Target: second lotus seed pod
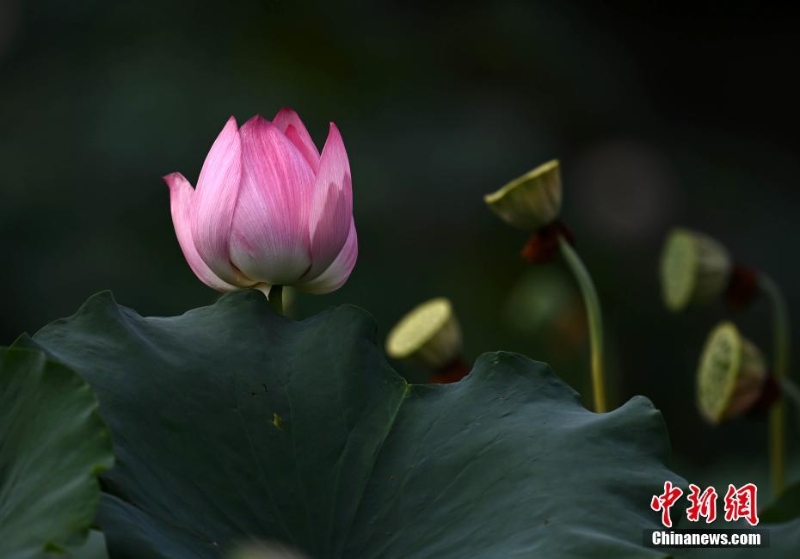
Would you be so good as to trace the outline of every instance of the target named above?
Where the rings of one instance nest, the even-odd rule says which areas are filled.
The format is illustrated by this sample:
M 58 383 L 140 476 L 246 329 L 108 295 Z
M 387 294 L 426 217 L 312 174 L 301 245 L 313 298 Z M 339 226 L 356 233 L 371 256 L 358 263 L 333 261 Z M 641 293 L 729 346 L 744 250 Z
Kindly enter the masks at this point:
M 766 361 L 759 349 L 750 341 L 742 337 L 733 323 L 725 321 L 716 326 L 709 335 L 700 359 L 697 378 L 697 395 L 699 408 L 703 416 L 712 424 L 716 424 L 744 413 L 759 399 L 767 377 Z
M 462 340 L 461 329 L 453 310 L 451 302 L 445 298 L 436 298 L 421 304 L 408 313 L 396 324 L 387 337 L 386 346 L 387 353 L 394 358 L 411 360 L 434 370 L 440 370 L 461 357 L 462 349 Z
M 667 237 L 661 256 L 660 271 L 663 298 L 666 306 L 674 312 L 679 312 L 691 305 L 709 302 L 721 296 L 729 285 L 732 268 L 730 256 L 724 246 L 712 238 L 704 234 L 686 229 L 674 229 Z
M 558 160 L 553 160 L 540 166 L 509 183 L 497 191 L 484 197 L 485 201 L 493 212 L 510 225 L 528 232 L 534 232 L 556 220 L 560 212 L 562 196 L 560 170 Z

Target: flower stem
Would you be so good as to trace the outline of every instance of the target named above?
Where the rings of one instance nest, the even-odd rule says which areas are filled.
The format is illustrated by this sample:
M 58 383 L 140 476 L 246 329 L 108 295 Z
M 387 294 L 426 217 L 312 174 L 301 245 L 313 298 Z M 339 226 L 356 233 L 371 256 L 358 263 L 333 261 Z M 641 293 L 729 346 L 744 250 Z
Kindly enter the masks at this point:
M 785 399 L 794 406 L 796 415 L 800 413 L 800 387 L 788 378 L 783 377 L 780 383 L 780 393 L 787 398 Z
M 790 342 L 789 337 L 789 320 L 787 307 L 782 293 L 776 283 L 770 278 L 764 274 L 760 274 L 758 278 L 759 289 L 770 299 L 773 309 L 773 334 L 774 340 L 773 373 L 777 382 L 783 389 L 788 370 Z M 773 493 L 773 497 L 780 495 L 785 487 L 785 470 L 786 452 L 785 429 L 785 401 L 782 395 L 772 408 L 770 412 L 770 447 Z
M 282 298 L 283 292 L 283 285 L 275 285 L 270 289 L 268 298 L 270 305 L 275 312 L 279 314 L 283 314 L 283 302 Z
M 591 277 L 577 253 L 562 235 L 558 239 L 560 251 L 575 277 L 578 283 L 582 293 L 586 310 L 590 335 L 592 380 L 594 397 L 595 411 L 601 413 L 607 411 L 603 365 L 603 337 L 601 311 L 600 304 L 594 284 Z

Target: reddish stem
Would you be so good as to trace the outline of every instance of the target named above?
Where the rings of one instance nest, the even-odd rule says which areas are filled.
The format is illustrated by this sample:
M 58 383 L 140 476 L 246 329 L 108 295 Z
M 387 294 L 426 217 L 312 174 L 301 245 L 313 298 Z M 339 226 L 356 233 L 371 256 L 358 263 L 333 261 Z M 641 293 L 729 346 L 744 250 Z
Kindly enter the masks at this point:
M 766 379 L 759 398 L 755 401 L 747 411 L 745 415 L 749 417 L 756 418 L 765 416 L 775 403 L 780 399 L 781 393 L 781 388 L 774 375 L 770 374 Z
M 730 307 L 737 310 L 741 310 L 747 307 L 757 295 L 758 291 L 758 276 L 754 269 L 739 264 L 735 264 L 731 273 L 730 281 L 724 294 L 725 300 Z
M 434 372 L 429 381 L 431 383 L 453 383 L 459 381 L 470 372 L 471 366 L 460 356 L 447 365 Z
M 559 237 L 563 237 L 572 245 L 574 245 L 574 236 L 562 221 L 557 220 L 540 229 L 531 236 L 521 251 L 521 255 L 524 260 L 532 264 L 544 263 L 551 262 L 559 252 L 559 245 L 558 241 Z

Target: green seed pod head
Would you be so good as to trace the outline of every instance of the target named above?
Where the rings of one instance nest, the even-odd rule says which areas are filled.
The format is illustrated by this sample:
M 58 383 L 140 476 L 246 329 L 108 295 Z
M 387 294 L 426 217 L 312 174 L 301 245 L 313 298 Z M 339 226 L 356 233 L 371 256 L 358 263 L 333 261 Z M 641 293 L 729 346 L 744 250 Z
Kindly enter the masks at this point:
M 698 407 L 703 416 L 713 425 L 740 415 L 749 409 L 760 396 L 767 374 L 766 365 L 763 355 L 753 343 L 742 337 L 733 323 L 726 321 L 716 326 L 709 335 L 700 359 L 697 377 L 697 389 Z
M 724 292 L 730 280 L 732 265 L 728 252 L 723 245 L 706 235 L 686 229 L 679 228 L 674 230 L 667 236 L 661 256 L 660 271 L 663 299 L 668 309 L 677 313 L 691 305 L 700 304 L 714 300 Z
M 407 359 L 421 364 L 431 369 L 437 370 L 453 362 L 462 353 L 462 339 L 460 326 L 454 313 L 451 302 L 445 298 L 435 298 L 419 305 L 403 317 L 389 333 L 386 343 L 386 351 L 392 357 L 398 359 Z
M 551 160 L 509 183 L 497 191 L 485 196 L 484 200 L 493 212 L 510 225 L 527 232 L 534 232 L 556 220 L 560 212 L 562 196 L 560 170 L 558 160 Z

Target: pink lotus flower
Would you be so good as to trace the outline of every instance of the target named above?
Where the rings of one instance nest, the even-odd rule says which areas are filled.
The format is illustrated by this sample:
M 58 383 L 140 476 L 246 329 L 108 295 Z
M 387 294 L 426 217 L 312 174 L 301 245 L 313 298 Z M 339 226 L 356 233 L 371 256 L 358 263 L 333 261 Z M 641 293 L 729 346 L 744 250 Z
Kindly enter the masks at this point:
M 357 260 L 357 237 L 352 215 L 352 189 L 349 163 L 340 133 L 332 122 L 321 156 L 299 117 L 293 110 L 281 109 L 272 122 L 256 115 L 239 128 L 234 117 L 230 118 L 214 143 L 204 163 L 195 190 L 183 175 L 175 173 L 163 177 L 170 189 L 172 219 L 183 254 L 197 277 L 207 285 L 221 291 L 255 287 L 267 293 L 272 285 L 291 285 L 310 293 L 326 293 L 339 289 L 348 278 Z

